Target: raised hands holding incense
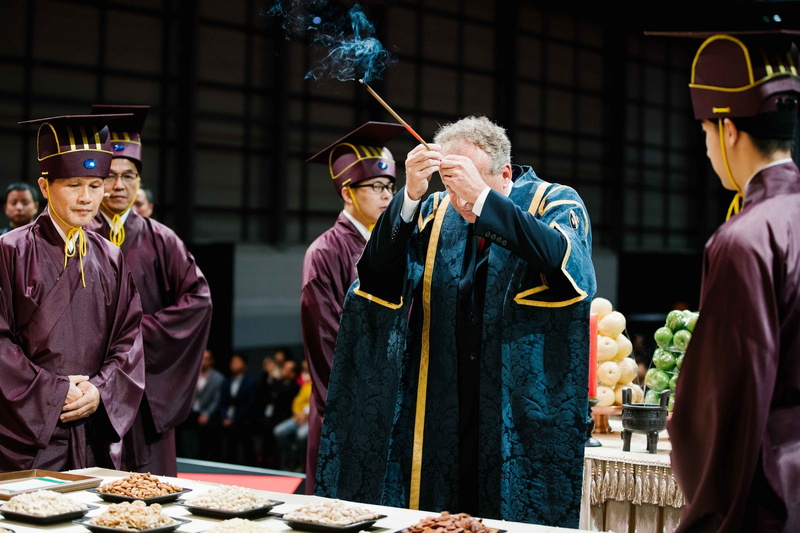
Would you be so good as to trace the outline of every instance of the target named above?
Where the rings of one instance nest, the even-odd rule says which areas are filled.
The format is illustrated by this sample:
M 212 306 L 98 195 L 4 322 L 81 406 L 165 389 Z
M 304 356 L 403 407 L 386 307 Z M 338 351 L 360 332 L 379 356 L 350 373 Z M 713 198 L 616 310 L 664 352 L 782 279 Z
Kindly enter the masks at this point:
M 416 201 L 421 199 L 427 191 L 431 177 L 435 172 L 439 171 L 443 155 L 440 150 L 440 145 L 430 143 L 426 145 L 420 144 L 408 153 L 405 163 L 406 181 L 406 190 L 410 199 Z

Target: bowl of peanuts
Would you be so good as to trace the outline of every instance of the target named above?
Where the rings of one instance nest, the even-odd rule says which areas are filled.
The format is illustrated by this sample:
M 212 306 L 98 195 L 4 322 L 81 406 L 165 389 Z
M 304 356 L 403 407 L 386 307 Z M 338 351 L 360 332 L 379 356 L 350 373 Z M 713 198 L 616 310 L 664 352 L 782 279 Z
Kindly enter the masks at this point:
M 117 533 L 124 532 L 147 533 L 170 533 L 182 525 L 192 522 L 190 520 L 167 515 L 160 504 L 156 503 L 149 505 L 140 499 L 132 502 L 122 502 L 109 505 L 101 514 L 93 517 L 86 517 L 74 520 L 73 523 L 82 525 L 94 533 Z
M 161 480 L 149 473 L 132 473 L 125 477 L 101 484 L 98 488 L 87 489 L 87 492 L 94 493 L 103 500 L 111 503 L 130 502 L 141 500 L 147 504 L 172 502 L 176 500 L 182 495 L 192 491 L 188 488 L 183 488 Z

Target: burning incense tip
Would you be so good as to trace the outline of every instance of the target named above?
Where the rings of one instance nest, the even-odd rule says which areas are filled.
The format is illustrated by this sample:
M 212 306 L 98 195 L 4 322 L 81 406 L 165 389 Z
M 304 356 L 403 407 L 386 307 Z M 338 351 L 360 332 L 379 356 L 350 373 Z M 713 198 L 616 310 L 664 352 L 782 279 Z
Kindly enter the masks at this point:
M 423 145 L 424 145 L 426 149 L 430 150 L 429 146 L 415 130 L 407 123 L 383 100 L 363 79 L 359 79 L 359 81 L 381 105 Z

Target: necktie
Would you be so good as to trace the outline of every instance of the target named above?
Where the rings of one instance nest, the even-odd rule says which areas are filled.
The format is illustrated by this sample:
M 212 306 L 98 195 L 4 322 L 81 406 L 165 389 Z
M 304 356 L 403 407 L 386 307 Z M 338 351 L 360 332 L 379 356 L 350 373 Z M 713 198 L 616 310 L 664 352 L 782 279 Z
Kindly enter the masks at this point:
M 488 245 L 489 244 L 486 238 L 480 238 L 479 242 L 478 251 L 478 255 L 480 256 L 484 251 Z

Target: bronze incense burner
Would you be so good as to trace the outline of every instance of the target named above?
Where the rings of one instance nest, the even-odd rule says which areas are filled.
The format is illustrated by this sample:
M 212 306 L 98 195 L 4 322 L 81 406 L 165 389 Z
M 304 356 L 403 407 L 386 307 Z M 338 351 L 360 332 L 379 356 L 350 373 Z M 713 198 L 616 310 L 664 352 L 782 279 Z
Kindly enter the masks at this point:
M 659 433 L 666 428 L 668 413 L 668 402 L 671 390 L 662 391 L 659 404 L 631 403 L 632 393 L 631 388 L 625 388 L 622 392 L 623 405 L 622 414 L 622 422 L 623 430 L 621 434 L 623 441 L 623 451 L 630 451 L 630 441 L 633 433 L 645 433 L 647 437 L 647 449 L 649 453 L 656 454 Z

